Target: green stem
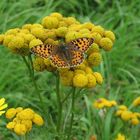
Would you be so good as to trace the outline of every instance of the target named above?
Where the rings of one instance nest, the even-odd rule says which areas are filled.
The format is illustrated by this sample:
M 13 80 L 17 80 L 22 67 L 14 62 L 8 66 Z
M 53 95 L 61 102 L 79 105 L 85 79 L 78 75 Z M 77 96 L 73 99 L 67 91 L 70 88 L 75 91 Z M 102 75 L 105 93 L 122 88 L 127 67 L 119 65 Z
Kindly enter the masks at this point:
M 56 76 L 56 92 L 58 107 L 58 115 L 57 126 L 56 130 L 57 128 L 58 137 L 55 139 L 59 140 L 59 135 L 61 131 L 61 127 L 62 115 L 62 105 L 60 91 L 60 78 L 58 73 Z
M 68 131 L 68 136 L 67 140 L 71 140 L 71 135 L 72 127 L 74 119 L 74 115 L 75 105 L 75 98 L 76 88 L 75 87 L 73 88 L 72 97 L 71 110 L 71 114 L 70 125 Z

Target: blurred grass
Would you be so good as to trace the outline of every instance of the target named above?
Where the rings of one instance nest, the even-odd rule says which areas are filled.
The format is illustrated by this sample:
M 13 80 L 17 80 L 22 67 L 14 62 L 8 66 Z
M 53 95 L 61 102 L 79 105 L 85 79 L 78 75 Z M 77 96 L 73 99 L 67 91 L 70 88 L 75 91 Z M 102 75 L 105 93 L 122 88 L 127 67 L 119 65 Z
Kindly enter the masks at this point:
M 128 104 L 136 97 L 140 95 L 140 63 L 139 65 L 140 57 L 140 4 L 139 0 L 132 1 L 120 0 L 113 1 L 105 0 L 104 1 L 100 0 L 66 0 L 68 1 L 62 0 L 57 1 L 55 0 L 29 0 L 31 1 L 23 0 L 1 0 L 0 3 L 0 34 L 11 28 L 20 27 L 26 23 L 35 23 L 39 22 L 45 16 L 54 11 L 59 12 L 66 16 L 74 16 L 82 22 L 91 21 L 95 24 L 101 24 L 104 28 L 115 31 L 116 37 L 116 42 L 111 52 L 103 52 L 103 61 L 99 69 L 104 76 L 105 80 L 104 85 L 96 89 L 96 92 L 99 92 L 98 96 L 102 97 L 103 95 L 117 100 L 121 103 L 122 102 Z M 17 56 L 12 54 L 4 47 L 0 45 L 0 96 L 6 98 L 10 106 L 26 106 L 35 108 L 40 111 L 41 110 L 40 106 L 39 101 L 34 94 L 34 89 L 29 78 L 28 77 L 27 70 L 21 58 Z M 48 104 L 51 104 L 49 100 L 49 94 L 53 91 L 55 87 L 49 88 L 51 87 L 47 84 L 51 81 L 53 83 L 52 75 L 46 73 L 37 73 L 37 77 L 38 83 L 40 87 L 46 90 L 42 92 L 43 96 L 48 98 L 44 101 Z M 35 134 L 34 139 L 37 140 L 44 139 L 47 133 L 32 133 Z M 6 140 L 10 140 L 10 134 L 5 133 Z M 0 135 L 7 130 L 0 128 Z

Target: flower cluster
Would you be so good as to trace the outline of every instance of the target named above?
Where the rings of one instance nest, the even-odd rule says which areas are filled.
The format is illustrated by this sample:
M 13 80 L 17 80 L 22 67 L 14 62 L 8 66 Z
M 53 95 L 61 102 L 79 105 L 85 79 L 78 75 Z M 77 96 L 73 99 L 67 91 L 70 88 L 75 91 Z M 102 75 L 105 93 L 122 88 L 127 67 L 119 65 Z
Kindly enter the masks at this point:
M 5 110 L 8 106 L 8 104 L 5 104 L 5 100 L 6 99 L 2 98 L 0 100 L 0 116 L 5 113 L 4 108 Z
M 130 121 L 132 123 L 130 124 L 136 125 L 140 123 L 139 118 L 140 120 L 140 113 L 136 112 L 133 112 L 128 109 L 125 105 L 120 105 L 118 108 L 117 113 L 116 111 L 116 116 L 119 116 L 122 120 L 126 121 Z
M 93 105 L 95 108 L 100 109 L 107 107 L 112 107 L 117 105 L 117 102 L 113 100 L 110 101 L 104 98 L 100 98 L 94 102 Z
M 24 135 L 28 132 L 31 131 L 33 123 L 39 126 L 42 126 L 44 124 L 44 120 L 43 119 L 39 114 L 35 113 L 32 109 L 28 108 L 24 109 L 21 107 L 17 107 L 19 108 L 11 108 L 7 110 L 6 114 L 6 118 L 8 119 L 12 119 L 12 121 L 11 121 L 7 124 L 7 128 L 13 131 L 18 135 Z
M 128 107 L 124 105 L 118 105 L 118 103 L 114 100 L 110 101 L 104 98 L 100 98 L 96 100 L 93 104 L 93 108 L 94 107 L 98 109 L 109 108 L 115 106 L 116 108 L 116 110 L 115 115 L 120 118 L 124 121 L 128 121 L 129 122 L 133 125 L 137 125 L 140 124 L 140 113 L 135 111 L 131 111 L 132 108 L 137 106 L 140 105 L 140 97 L 137 97 L 132 103 L 130 106 L 131 107 Z
M 125 135 L 124 135 L 120 133 L 116 136 L 118 137 L 114 140 L 126 140 L 126 139 Z
M 47 70 L 52 72 L 58 69 L 60 72 L 61 80 L 64 85 L 79 87 L 87 87 L 91 88 L 96 86 L 96 83 L 101 84 L 102 84 L 103 80 L 101 74 L 97 72 L 93 72 L 92 69 L 100 64 L 102 60 L 102 56 L 100 50 L 103 49 L 106 51 L 110 51 L 112 48 L 113 44 L 115 40 L 115 36 L 113 32 L 105 29 L 99 25 L 95 25 L 91 22 L 81 23 L 73 17 L 65 17 L 59 13 L 53 13 L 43 18 L 40 24 L 26 24 L 21 27 L 23 28 L 17 28 L 8 30 L 5 34 L 1 34 L 0 37 L 0 44 L 4 44 L 3 45 L 8 47 L 11 51 L 17 54 L 19 54 L 23 56 L 29 55 L 30 51 L 29 50 L 33 47 L 41 44 L 45 44 L 58 45 L 62 42 L 67 43 L 71 41 L 76 39 L 85 37 L 94 39 L 94 43 L 91 46 L 87 52 L 85 52 L 85 61 L 79 66 L 75 67 L 71 69 L 62 70 L 53 65 L 49 59 L 43 59 L 39 57 L 35 57 L 34 61 L 33 62 L 34 69 L 37 71 L 42 71 Z

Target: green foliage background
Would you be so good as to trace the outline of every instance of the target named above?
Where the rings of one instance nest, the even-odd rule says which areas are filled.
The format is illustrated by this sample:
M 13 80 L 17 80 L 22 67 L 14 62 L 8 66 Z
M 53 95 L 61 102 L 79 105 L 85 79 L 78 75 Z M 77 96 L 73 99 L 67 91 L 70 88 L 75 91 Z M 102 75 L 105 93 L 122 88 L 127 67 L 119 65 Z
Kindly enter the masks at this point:
M 96 94 L 95 98 L 100 97 L 105 97 L 111 99 L 115 99 L 119 102 L 124 104 L 129 105 L 134 98 L 140 95 L 140 0 L 117 0 L 113 1 L 107 0 L 29 0 L 0 0 L 0 34 L 11 28 L 20 27 L 26 23 L 38 23 L 45 16 L 53 12 L 59 12 L 65 16 L 74 16 L 82 22 L 91 21 L 95 24 L 98 25 L 98 24 L 109 30 L 111 30 L 115 33 L 116 37 L 116 41 L 112 51 L 108 52 L 103 52 L 103 61 L 100 66 L 99 70 L 103 75 L 105 80 L 103 85 L 95 89 L 90 91 L 92 93 L 88 96 L 91 96 L 94 101 L 94 94 Z M 41 106 L 30 81 L 27 70 L 24 63 L 20 57 L 13 54 L 7 50 L 8 49 L 0 45 L 0 97 L 5 97 L 10 107 L 24 106 L 25 107 L 31 107 L 41 113 Z M 50 102 L 50 96 L 54 91 L 54 83 L 53 76 L 49 73 L 46 72 L 42 73 L 36 73 L 36 78 L 40 87 L 43 89 L 41 93 L 45 99 L 46 104 L 52 106 L 51 110 L 53 114 L 53 108 L 57 104 L 54 102 Z M 0 123 L 0 136 L 5 140 L 9 140 L 18 139 L 18 137 L 8 131 L 5 127 L 6 120 Z M 35 140 L 47 139 L 47 133 L 44 128 L 39 128 L 38 127 L 39 131 L 35 128 L 30 136 Z M 85 102 L 87 102 L 88 98 L 84 98 Z M 78 138 L 80 139 L 84 140 L 87 138 Z

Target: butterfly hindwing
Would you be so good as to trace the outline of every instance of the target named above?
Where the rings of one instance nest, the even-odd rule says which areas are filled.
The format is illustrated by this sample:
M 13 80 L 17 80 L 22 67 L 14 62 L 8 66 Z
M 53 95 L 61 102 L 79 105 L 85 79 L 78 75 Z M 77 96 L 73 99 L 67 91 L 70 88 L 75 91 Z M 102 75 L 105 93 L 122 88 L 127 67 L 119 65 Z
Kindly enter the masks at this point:
M 82 52 L 88 51 L 86 50 L 90 47 L 94 40 L 92 39 L 94 38 L 90 38 L 82 37 L 84 38 L 79 38 L 75 40 L 74 40 L 67 44 L 72 48 L 72 49 L 81 51 Z
M 50 59 L 53 64 L 57 67 L 63 68 L 70 67 L 69 65 L 70 64 L 66 62 L 68 61 L 62 60 L 64 59 L 60 56 L 59 52 L 58 54 L 55 54 L 51 55 Z
M 71 50 L 71 56 L 70 67 L 73 67 L 81 64 L 84 60 L 84 54 L 83 53 L 79 51 Z
M 43 58 L 47 58 L 51 56 L 49 55 L 51 55 L 53 51 L 55 46 L 49 44 L 45 45 L 43 44 L 41 45 L 36 46 L 32 48 L 31 47 L 31 52 L 38 56 Z

